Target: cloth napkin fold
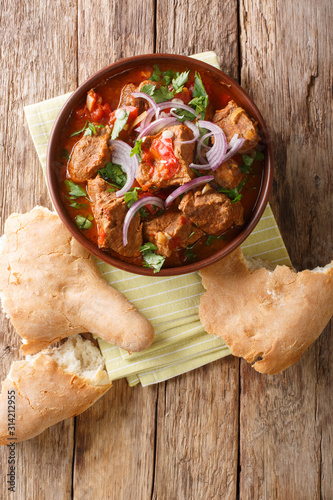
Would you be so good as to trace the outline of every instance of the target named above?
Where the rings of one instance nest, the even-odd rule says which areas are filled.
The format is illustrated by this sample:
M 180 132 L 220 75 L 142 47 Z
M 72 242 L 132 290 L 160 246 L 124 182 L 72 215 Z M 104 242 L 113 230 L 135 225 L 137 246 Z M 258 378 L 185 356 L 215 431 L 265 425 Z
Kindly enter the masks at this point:
M 204 292 L 199 273 L 191 273 L 186 275 L 170 277 L 154 277 L 140 276 L 122 271 L 98 260 L 96 261 L 104 278 L 114 287 L 124 294 L 151 322 L 155 329 L 155 338 L 152 346 L 143 352 L 129 354 L 124 350 L 99 339 L 99 344 L 106 363 L 107 370 L 112 380 L 126 377 L 131 387 L 139 383 L 145 386 L 166 380 L 231 354 L 230 350 L 221 338 L 206 333 L 198 315 L 200 297 Z M 242 249 L 245 255 L 261 257 L 275 263 L 291 265 L 289 257 L 270 207 L 268 205 L 256 228 L 243 244 Z M 26 106 L 24 110 L 31 135 L 44 172 L 46 168 L 46 156 L 48 140 L 53 124 L 61 108 L 72 93 L 67 94 L 36 104 Z M 191 56 L 219 68 L 215 52 L 205 52 Z

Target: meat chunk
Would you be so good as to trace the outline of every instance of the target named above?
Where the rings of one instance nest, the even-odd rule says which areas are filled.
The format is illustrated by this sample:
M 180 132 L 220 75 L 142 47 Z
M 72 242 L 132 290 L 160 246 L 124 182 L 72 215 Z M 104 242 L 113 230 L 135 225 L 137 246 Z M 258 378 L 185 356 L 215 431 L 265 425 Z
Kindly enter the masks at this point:
M 228 143 L 236 133 L 240 137 L 245 138 L 245 143 L 239 153 L 243 153 L 255 147 L 258 143 L 260 139 L 257 132 L 256 123 L 253 123 L 246 113 L 244 109 L 240 107 L 231 99 L 226 107 L 221 110 L 217 110 L 212 121 L 222 129 L 226 136 Z
M 228 229 L 233 225 L 239 226 L 243 224 L 243 208 L 240 202 L 232 203 L 230 199 L 224 194 L 217 192 L 207 184 L 207 185 L 194 191 L 189 191 L 183 198 L 179 206 L 180 210 L 198 227 L 206 233 L 214 235 L 219 235 Z
M 139 214 L 135 215 L 130 224 L 128 234 L 128 243 L 126 247 L 123 246 L 123 240 L 122 235 L 124 219 L 128 210 L 123 197 L 117 198 L 115 192 L 110 192 L 111 186 L 102 177 L 98 176 L 96 178 L 88 181 L 87 186 L 88 194 L 92 202 L 93 214 L 98 226 L 99 234 L 98 243 L 101 248 L 106 249 L 110 249 L 123 256 L 130 257 L 135 257 L 140 255 L 140 247 L 142 244 L 142 225 Z
M 74 182 L 83 182 L 95 176 L 98 170 L 103 168 L 111 158 L 111 151 L 108 145 L 108 141 L 110 137 L 110 129 L 107 127 L 103 128 L 96 128 L 96 134 L 90 136 L 85 134 L 74 146 L 68 168 L 70 176 Z
M 213 173 L 215 182 L 220 186 L 226 189 L 234 189 L 239 186 L 239 184 L 244 180 L 245 176 L 241 171 L 239 165 L 232 159 L 230 159 L 220 165 Z
M 136 87 L 133 83 L 126 84 L 121 91 L 120 100 L 118 106 L 118 108 L 125 106 L 134 106 L 138 108 L 138 114 L 140 114 L 149 108 L 149 104 L 145 99 L 139 98 L 134 98 L 131 94 L 134 92 L 141 92 L 144 85 L 154 84 L 157 88 L 159 85 L 155 83 L 157 82 L 153 82 L 149 80 L 144 80 L 146 81 L 141 82 L 139 86 Z
M 143 229 L 144 239 L 156 245 L 158 249 L 158 253 L 166 257 L 170 257 L 177 248 L 184 248 L 195 243 L 203 234 L 201 230 L 191 223 L 192 222 L 179 211 L 173 210 L 162 214 L 144 222 L 143 225 Z
M 154 136 L 147 136 L 142 144 L 142 160 L 139 167 L 137 175 L 137 181 L 144 190 L 158 188 L 158 189 L 176 185 L 181 185 L 190 181 L 195 175 L 189 167 L 190 163 L 193 162 L 194 143 L 183 144 L 183 141 L 187 141 L 193 139 L 193 131 L 184 124 L 178 124 L 168 128 Z M 165 131 L 169 137 L 166 137 Z

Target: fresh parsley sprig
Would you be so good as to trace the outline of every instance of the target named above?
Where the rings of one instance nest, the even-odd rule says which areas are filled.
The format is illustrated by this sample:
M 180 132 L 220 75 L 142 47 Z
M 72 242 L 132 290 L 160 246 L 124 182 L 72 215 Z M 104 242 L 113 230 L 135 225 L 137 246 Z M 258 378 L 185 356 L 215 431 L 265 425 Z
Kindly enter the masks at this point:
M 235 189 L 229 189 L 221 188 L 220 187 L 219 192 L 226 194 L 231 200 L 231 203 L 235 203 L 241 200 L 242 199 L 242 195 L 240 192 L 244 186 L 247 180 L 247 175 Z
M 149 242 L 144 244 L 144 245 L 140 247 L 140 251 L 142 255 L 144 262 L 144 267 L 150 268 L 154 269 L 154 274 L 159 272 L 161 269 L 165 261 L 165 257 L 157 254 L 153 250 L 157 250 L 157 246 Z
M 108 162 L 103 169 L 98 170 L 98 173 L 105 181 L 110 182 L 115 184 L 117 188 L 119 187 L 123 187 L 127 181 L 127 177 L 126 173 L 122 170 L 121 166 L 116 164 L 112 164 L 112 162 Z

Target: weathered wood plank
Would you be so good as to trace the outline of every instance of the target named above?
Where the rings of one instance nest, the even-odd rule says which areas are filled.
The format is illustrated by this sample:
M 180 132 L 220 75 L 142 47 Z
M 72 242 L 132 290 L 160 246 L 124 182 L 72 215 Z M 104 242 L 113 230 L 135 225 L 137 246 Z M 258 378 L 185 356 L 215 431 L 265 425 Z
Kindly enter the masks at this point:
M 74 499 L 93 499 L 98 498 L 111 500 L 146 499 L 150 498 L 154 467 L 155 410 L 157 386 L 146 388 L 138 387 L 130 388 L 126 380 L 117 381 L 106 395 L 90 409 L 76 418 L 74 477 Z
M 76 419 L 74 475 L 74 499 L 87 499 L 102 498 L 124 500 L 131 498 L 143 499 L 150 498 L 153 473 L 156 395 L 156 387 L 144 389 L 128 387 L 126 380 L 117 382 L 104 398 L 88 411 Z M 79 0 L 78 31 L 78 74 L 80 83 L 97 70 L 121 58 L 142 53 L 150 53 L 154 51 L 154 2 L 140 0 L 136 2 L 129 0 L 122 2 L 114 2 L 107 0 L 102 0 L 92 3 L 86 0 Z
M 237 488 L 238 426 L 238 360 L 232 357 L 228 357 L 159 385 L 157 423 L 156 463 L 153 496 L 153 500 L 174 499 L 180 500 L 195 499 L 235 499 Z
M 176 498 L 180 500 L 194 498 L 217 499 L 235 499 L 237 491 L 238 437 L 239 363 L 237 359 L 228 358 L 159 385 L 155 473 L 153 499 Z M 172 0 L 165 2 L 157 0 L 156 39 L 156 52 L 165 52 L 189 55 L 207 50 L 215 50 L 222 69 L 231 76 L 238 79 L 238 44 L 237 1 L 230 0 L 221 2 L 214 0 L 208 6 L 204 2 L 194 1 L 179 2 Z
M 330 50 L 332 39 L 327 22 L 332 13 L 331 3 L 326 0 L 314 3 L 307 0 L 303 2 L 301 11 L 293 2 L 282 4 L 274 0 L 253 2 L 242 0 L 240 4 L 241 36 L 241 84 L 254 99 L 267 121 L 274 147 L 276 165 L 272 204 L 293 262 L 299 269 L 327 263 L 332 257 L 333 239 L 332 207 L 333 203 L 331 157 L 333 152 L 331 123 L 332 119 L 330 69 Z M 243 362 L 241 369 L 241 451 L 240 498 L 278 498 L 301 499 L 330 498 L 331 494 L 329 475 L 332 469 L 332 431 L 330 402 L 332 398 L 332 355 L 328 345 L 328 331 L 321 339 L 309 349 L 298 363 L 283 374 L 273 377 L 262 377 Z
M 76 27 L 77 8 L 75 0 L 60 1 L 51 6 L 42 1 L 26 2 L 17 2 L 10 0 L 1 4 L 0 30 L 1 34 L 0 108 L 1 112 L 0 129 L 0 180 L 1 234 L 5 218 L 13 212 L 30 210 L 36 204 L 50 206 L 46 185 L 43 178 L 39 162 L 24 119 L 23 106 L 67 92 L 76 86 L 77 69 L 76 58 Z M 50 497 L 50 485 L 56 485 L 52 491 L 52 497 L 63 500 L 71 498 L 71 467 L 73 451 L 73 421 L 68 421 L 52 428 L 40 436 L 28 442 L 17 445 L 16 453 L 17 461 L 16 498 L 36 499 L 41 500 Z M 1 315 L 1 356 L 0 379 L 4 379 L 12 362 L 20 356 L 19 349 L 20 341 L 7 320 Z M 8 498 L 6 480 L 8 449 L 0 447 L 1 476 L 0 495 L 2 499 Z
M 237 0 L 213 0 L 207 4 L 198 0 L 187 0 L 180 2 L 176 0 L 163 1 L 157 0 L 156 39 L 156 52 L 176 53 L 183 55 L 190 55 L 208 50 L 212 50 L 216 52 L 222 69 L 232 77 L 238 79 L 238 33 L 237 10 Z

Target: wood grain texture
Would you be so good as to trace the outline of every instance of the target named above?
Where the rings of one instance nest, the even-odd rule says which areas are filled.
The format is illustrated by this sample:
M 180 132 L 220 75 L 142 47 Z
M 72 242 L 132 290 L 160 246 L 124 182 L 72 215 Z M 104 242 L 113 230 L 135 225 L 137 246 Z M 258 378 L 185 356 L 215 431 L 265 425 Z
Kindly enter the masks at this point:
M 300 9 L 293 3 L 273 1 L 266 2 L 242 0 L 240 4 L 241 36 L 241 84 L 251 95 L 267 121 L 274 147 L 276 163 L 272 204 L 293 262 L 297 268 L 312 267 L 325 264 L 333 258 L 333 229 L 332 210 L 333 202 L 331 158 L 333 150 L 332 139 L 332 117 L 331 58 L 332 34 L 327 20 L 332 16 L 331 3 L 325 0 L 314 3 L 306 0 Z M 329 327 L 322 338 L 306 352 L 297 364 L 282 374 L 274 377 L 262 377 L 243 362 L 241 372 L 241 451 L 240 498 L 261 498 L 315 499 L 331 498 L 332 444 L 332 424 L 329 418 L 332 398 L 332 352 L 328 344 Z
M 238 424 L 238 360 L 230 356 L 182 376 L 158 385 L 157 435 L 154 487 L 152 500 L 175 499 L 179 500 L 198 499 L 235 499 L 237 490 Z
M 175 53 L 183 55 L 190 55 L 208 50 L 216 51 L 222 70 L 234 78 L 238 79 L 238 32 L 237 9 L 237 0 L 213 0 L 208 4 L 199 0 L 168 0 L 168 2 L 157 0 L 156 19 L 156 53 Z
M 93 499 L 97 498 L 121 500 L 150 498 L 150 492 L 152 487 L 155 427 L 156 387 L 146 388 L 129 388 L 125 379 L 116 383 L 100 403 L 96 405 L 76 419 L 74 477 L 74 499 Z M 142 53 L 152 53 L 154 49 L 154 1 L 137 1 L 129 0 L 118 2 L 99 0 L 93 3 L 86 0 L 79 0 L 78 31 L 78 77 L 80 83 L 96 71 L 120 58 Z
M 104 499 L 113 500 L 146 499 L 150 498 L 154 471 L 155 407 L 156 403 L 157 386 L 146 388 L 138 387 L 130 388 L 126 380 L 116 381 L 107 394 L 95 405 L 76 419 L 74 475 L 74 499 Z
M 184 500 L 195 498 L 216 499 L 235 499 L 237 491 L 238 441 L 239 360 L 231 358 L 226 358 L 211 365 L 159 385 L 155 474 L 153 500 L 175 499 Z M 197 0 L 181 2 L 173 0 L 166 2 L 158 0 L 156 12 L 156 52 L 167 52 L 189 55 L 207 50 L 215 50 L 222 69 L 234 78 L 238 78 L 238 43 L 237 0 L 220 1 L 214 0 L 208 5 Z
M 98 0 L 94 2 L 87 0 L 78 0 L 78 47 L 79 61 L 78 72 L 80 84 L 93 73 L 119 59 L 135 55 L 154 52 L 154 0 L 125 0 L 120 2 L 107 0 Z
M 50 6 L 43 1 L 24 2 L 20 3 L 10 0 L 1 3 L 0 31 L 1 35 L 0 106 L 1 115 L 0 126 L 0 184 L 1 234 L 3 231 L 4 221 L 11 212 L 26 212 L 37 204 L 51 207 L 40 165 L 24 118 L 23 106 L 73 90 L 77 84 L 77 43 L 75 30 L 77 17 L 76 1 L 60 1 Z M 57 485 L 52 492 L 52 498 L 63 500 L 71 498 L 71 469 L 73 453 L 73 421 L 69 420 L 52 428 L 33 440 L 17 445 L 16 450 L 17 462 L 17 493 L 12 498 L 42 500 L 50 497 L 50 485 Z M 20 341 L 7 320 L 1 313 L 0 324 L 1 329 L 0 344 L 1 371 L 0 376 L 1 381 L 5 378 L 13 361 L 20 357 L 19 347 Z M 6 499 L 8 494 L 5 474 L 7 470 L 8 449 L 1 447 L 0 452 L 1 471 L 0 480 L 0 499 Z

